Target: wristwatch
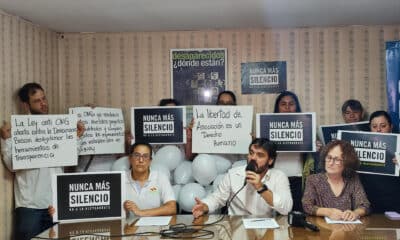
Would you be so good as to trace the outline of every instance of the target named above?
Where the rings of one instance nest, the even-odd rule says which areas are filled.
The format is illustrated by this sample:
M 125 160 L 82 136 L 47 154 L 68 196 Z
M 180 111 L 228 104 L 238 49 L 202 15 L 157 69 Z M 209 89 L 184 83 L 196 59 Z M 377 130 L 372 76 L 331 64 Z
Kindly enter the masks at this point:
M 264 183 L 262 187 L 262 188 L 257 190 L 258 195 L 259 194 L 263 194 L 262 193 L 268 190 L 268 188 Z

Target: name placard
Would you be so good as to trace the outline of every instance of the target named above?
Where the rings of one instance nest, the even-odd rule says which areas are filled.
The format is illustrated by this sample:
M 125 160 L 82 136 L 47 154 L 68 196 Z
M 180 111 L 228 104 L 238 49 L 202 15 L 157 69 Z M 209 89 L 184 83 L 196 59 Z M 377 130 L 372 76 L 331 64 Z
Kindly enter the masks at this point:
M 186 132 L 184 128 L 186 125 L 186 111 L 184 106 L 167 106 L 165 107 L 136 107 L 131 109 L 131 120 L 132 118 L 131 129 L 132 133 L 136 142 L 141 141 L 156 144 L 179 144 L 186 143 Z
M 256 119 L 256 136 L 269 139 L 277 144 L 278 151 L 283 152 L 314 152 L 316 149 L 315 140 L 316 142 L 316 132 L 315 115 L 314 111 L 309 113 L 267 113 L 257 114 Z
M 395 158 L 395 153 L 399 151 L 399 135 L 397 134 L 362 132 L 345 131 L 339 130 L 338 133 L 338 139 L 344 140 L 350 142 L 355 149 L 360 160 L 361 164 L 359 170 L 361 172 L 376 174 L 385 175 L 399 176 L 399 170 L 398 166 L 393 161 L 394 156 Z
M 79 155 L 100 154 L 105 154 L 124 153 L 124 134 L 125 128 L 122 110 L 114 108 L 104 108 L 98 107 L 94 108 L 86 107 L 78 107 L 76 108 L 70 108 L 69 112 L 77 115 L 78 119 L 82 121 L 85 125 L 85 131 L 81 139 Z
M 234 154 L 241 153 L 248 153 L 248 147 L 251 141 L 251 132 L 253 113 L 253 106 L 193 106 L 193 111 L 194 125 L 192 131 L 192 151 L 196 153 L 230 153 Z
M 325 125 L 321 125 L 319 128 L 319 134 L 320 138 L 323 142 L 324 146 L 332 140 L 337 139 L 337 133 L 339 130 L 354 131 L 370 131 L 369 128 L 369 123 L 368 121 L 364 121 L 362 122 L 343 124 Z
M 54 221 L 66 222 L 84 220 L 109 219 L 120 219 L 125 213 L 122 202 L 125 198 L 125 176 L 124 172 L 94 172 L 92 173 L 80 173 L 58 174 L 52 176 L 53 202 L 56 212 L 53 217 Z
M 68 166 L 77 165 L 77 119 L 75 115 L 12 115 L 11 119 L 12 133 L 12 158 L 14 170 L 47 167 Z

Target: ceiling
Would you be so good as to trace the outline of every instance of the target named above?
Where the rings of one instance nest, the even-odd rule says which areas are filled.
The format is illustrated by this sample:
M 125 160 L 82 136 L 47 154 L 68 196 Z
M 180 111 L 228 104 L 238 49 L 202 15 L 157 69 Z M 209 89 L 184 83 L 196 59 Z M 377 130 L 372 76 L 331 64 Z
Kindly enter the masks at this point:
M 0 0 L 0 9 L 7 13 L 18 16 L 34 23 L 59 32 L 106 32 L 159 31 L 241 28 L 272 28 L 341 26 L 354 25 L 377 25 L 400 24 L 400 0 Z

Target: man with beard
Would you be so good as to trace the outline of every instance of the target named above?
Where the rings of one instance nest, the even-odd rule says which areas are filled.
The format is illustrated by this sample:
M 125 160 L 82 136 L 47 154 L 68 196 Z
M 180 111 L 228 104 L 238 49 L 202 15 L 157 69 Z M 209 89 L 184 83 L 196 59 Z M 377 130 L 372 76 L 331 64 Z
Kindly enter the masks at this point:
M 10 171 L 15 173 L 14 183 L 15 211 L 15 231 L 14 238 L 19 240 L 30 239 L 39 233 L 52 226 L 53 222 L 51 217 L 48 213 L 47 207 L 52 203 L 51 181 L 48 181 L 52 174 L 63 173 L 63 167 L 48 167 L 32 169 L 18 170 L 14 171 L 12 167 L 12 159 L 11 155 L 12 149 L 11 132 L 11 128 L 10 124 L 5 122 L 0 129 L 1 143 L 1 151 L 3 156 L 3 160 L 6 166 Z M 18 92 L 18 96 L 22 103 L 25 110 L 30 114 L 48 114 L 48 102 L 43 88 L 38 83 L 26 83 Z M 82 123 L 78 123 L 77 130 L 78 137 L 82 136 L 84 131 L 84 127 Z
M 228 211 L 228 215 L 267 215 L 272 216 L 274 210 L 283 215 L 287 215 L 292 208 L 293 203 L 290 190 L 288 178 L 282 171 L 273 169 L 274 163 L 277 156 L 275 144 L 267 139 L 261 138 L 256 138 L 251 142 L 247 159 L 248 164 L 255 164 L 254 171 L 248 170 L 252 168 L 244 166 L 237 167 L 232 169 L 226 174 L 215 192 L 209 195 L 204 199 L 195 198 L 196 203 L 192 210 L 193 216 L 197 218 L 209 212 L 213 212 L 222 207 L 229 202 Z

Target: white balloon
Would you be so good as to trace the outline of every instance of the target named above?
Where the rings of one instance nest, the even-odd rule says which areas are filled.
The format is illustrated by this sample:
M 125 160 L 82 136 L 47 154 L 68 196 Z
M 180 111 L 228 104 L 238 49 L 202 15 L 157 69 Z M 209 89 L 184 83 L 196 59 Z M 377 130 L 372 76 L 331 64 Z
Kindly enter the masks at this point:
M 219 174 L 215 179 L 212 186 L 213 186 L 213 190 L 214 192 L 217 188 L 219 184 L 222 180 L 225 175 L 226 174 Z
M 192 163 L 189 161 L 184 161 L 180 163 L 180 164 L 174 171 L 174 182 L 177 184 L 186 184 L 190 182 L 194 182 L 194 179 L 192 175 Z
M 217 170 L 215 162 L 215 160 L 211 155 L 205 154 L 201 154 L 197 156 L 196 156 L 192 164 L 192 170 L 194 179 L 199 183 L 204 186 L 208 185 L 214 180 L 217 175 Z
M 114 162 L 111 168 L 111 171 L 127 171 L 129 170 L 131 166 L 130 167 L 129 157 L 127 156 L 125 156 L 120 158 L 115 161 Z
M 175 195 L 175 197 L 178 201 L 179 198 L 179 195 L 182 188 L 182 185 L 178 184 L 177 185 L 173 185 L 172 187 Z
M 179 207 L 187 212 L 191 212 L 193 207 L 195 204 L 195 197 L 199 198 L 200 199 L 204 198 L 206 196 L 206 192 L 204 188 L 204 187 L 199 184 L 195 183 L 189 183 L 182 187 L 182 188 L 179 195 Z
M 231 168 L 232 164 L 230 160 L 220 155 L 216 154 L 215 155 L 211 155 L 214 157 L 218 174 L 225 173 Z
M 209 186 L 205 186 L 206 196 L 207 196 L 212 193 L 214 189 L 213 190 L 213 185 L 207 185 Z
M 240 166 L 247 165 L 247 160 L 241 160 L 234 162 L 232 166 L 232 168 L 239 167 Z
M 177 146 L 171 145 L 167 145 L 162 147 L 156 152 L 154 157 L 153 162 L 165 165 L 169 168 L 170 171 L 174 170 L 185 158 L 183 151 L 180 150 Z
M 169 180 L 171 180 L 171 174 L 169 170 L 165 165 L 161 164 L 159 164 L 152 162 L 150 168 L 152 170 L 153 170 L 161 172 L 168 177 Z

